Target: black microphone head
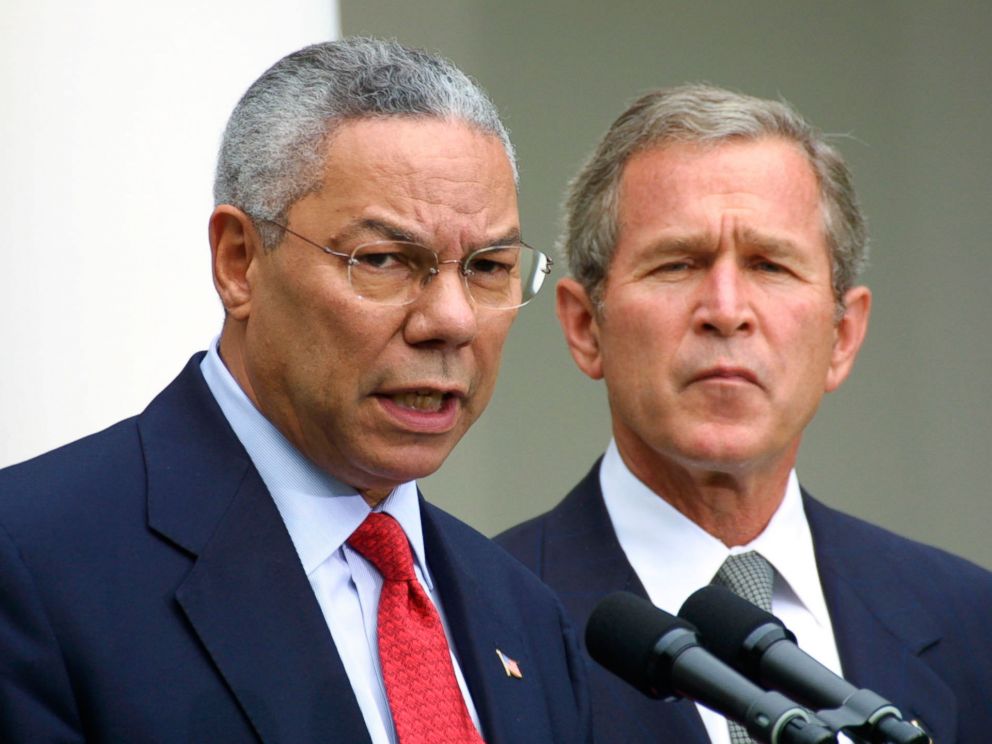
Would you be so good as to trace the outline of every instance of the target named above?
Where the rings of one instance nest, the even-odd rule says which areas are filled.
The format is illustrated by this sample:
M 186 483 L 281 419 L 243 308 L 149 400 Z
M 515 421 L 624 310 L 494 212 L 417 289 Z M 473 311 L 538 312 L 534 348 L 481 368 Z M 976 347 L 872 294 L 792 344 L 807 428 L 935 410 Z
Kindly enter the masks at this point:
M 783 630 L 787 637 L 795 639 L 777 617 L 767 612 L 720 585 L 709 585 L 698 590 L 687 599 L 679 611 L 679 615 L 697 628 L 701 644 L 718 658 L 752 676 L 756 674 L 759 657 L 749 654 L 745 642 L 754 632 L 763 626 L 772 624 Z
M 648 601 L 628 592 L 616 592 L 602 599 L 592 612 L 586 626 L 585 637 L 586 646 L 591 657 L 607 669 L 648 695 L 657 698 L 676 695 L 664 670 L 657 669 L 655 648 L 661 638 L 673 630 L 680 629 L 691 632 L 695 630 L 686 622 L 656 607 Z

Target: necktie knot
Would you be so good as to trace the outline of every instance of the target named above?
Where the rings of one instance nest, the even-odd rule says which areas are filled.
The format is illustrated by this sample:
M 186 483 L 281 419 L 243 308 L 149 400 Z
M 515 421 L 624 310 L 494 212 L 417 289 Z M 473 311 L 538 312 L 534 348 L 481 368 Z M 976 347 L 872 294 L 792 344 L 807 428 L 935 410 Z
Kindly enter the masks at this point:
M 774 570 L 770 563 L 759 553 L 755 551 L 728 556 L 714 578 L 712 583 L 721 585 L 766 611 L 771 612 L 771 607 L 774 577 Z
M 372 563 L 386 581 L 407 581 L 414 580 L 412 553 L 405 533 L 395 518 L 384 512 L 372 512 L 347 540 L 348 544 L 355 550 Z

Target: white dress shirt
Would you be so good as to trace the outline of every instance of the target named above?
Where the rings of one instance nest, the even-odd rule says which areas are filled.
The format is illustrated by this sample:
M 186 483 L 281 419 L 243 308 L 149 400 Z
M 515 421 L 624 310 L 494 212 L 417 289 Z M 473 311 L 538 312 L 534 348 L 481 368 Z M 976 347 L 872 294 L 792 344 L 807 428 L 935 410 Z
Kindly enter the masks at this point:
M 811 534 L 802 503 L 796 471 L 791 472 L 783 501 L 763 532 L 748 545 L 729 548 L 689 519 L 637 479 L 622 460 L 615 442 L 611 441 L 601 465 L 599 477 L 606 507 L 622 548 L 654 604 L 675 615 L 690 594 L 711 582 L 728 555 L 754 550 L 760 553 L 775 569 L 772 610 L 796 636 L 802 649 L 837 674 L 842 672 L 832 628 L 817 570 Z M 730 744 L 725 718 L 702 706 L 698 707 L 712 744 Z
M 268 489 L 282 517 L 316 597 L 356 697 L 373 744 L 396 744 L 396 735 L 382 678 L 377 642 L 377 610 L 382 578 L 375 567 L 345 542 L 371 511 L 361 495 L 354 489 L 332 478 L 306 458 L 256 409 L 225 366 L 218 353 L 215 340 L 200 366 L 207 384 Z M 447 637 L 456 678 L 475 726 L 480 729 L 477 713 L 455 655 L 447 622 L 427 568 L 418 495 L 414 481 L 399 485 L 378 507 L 398 520 L 412 547 L 415 574 L 436 607 Z

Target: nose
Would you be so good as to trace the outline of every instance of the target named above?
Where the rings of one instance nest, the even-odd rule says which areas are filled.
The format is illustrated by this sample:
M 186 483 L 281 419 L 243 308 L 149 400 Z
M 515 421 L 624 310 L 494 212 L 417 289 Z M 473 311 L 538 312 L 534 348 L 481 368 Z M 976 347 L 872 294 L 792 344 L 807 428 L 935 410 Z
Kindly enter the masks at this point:
M 742 269 L 729 257 L 719 259 L 711 266 L 699 288 L 699 294 L 696 310 L 695 327 L 701 333 L 728 337 L 753 332 L 755 320 L 750 294 L 751 290 Z
M 405 340 L 412 345 L 441 348 L 462 346 L 471 342 L 479 329 L 475 306 L 469 294 L 461 273 L 456 266 L 447 267 L 441 264 L 438 271 L 422 289 L 420 294 L 410 306 L 411 310 L 404 329 Z

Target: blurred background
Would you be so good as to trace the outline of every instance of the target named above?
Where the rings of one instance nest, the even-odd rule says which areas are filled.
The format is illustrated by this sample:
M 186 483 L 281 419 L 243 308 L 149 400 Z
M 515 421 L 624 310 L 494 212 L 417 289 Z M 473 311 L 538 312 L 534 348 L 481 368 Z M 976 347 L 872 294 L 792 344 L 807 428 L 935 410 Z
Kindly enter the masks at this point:
M 865 276 L 876 300 L 868 338 L 852 376 L 840 391 L 826 398 L 803 444 L 798 472 L 804 485 L 822 500 L 902 533 L 940 545 L 992 568 L 992 502 L 987 468 L 992 460 L 992 244 L 992 43 L 992 5 L 966 2 L 933 4 L 924 0 L 859 2 L 665 2 L 656 0 L 579 3 L 563 0 L 480 2 L 341 0 L 342 32 L 387 36 L 443 52 L 485 86 L 505 116 L 521 163 L 521 208 L 525 238 L 544 249 L 556 242 L 563 188 L 611 122 L 635 96 L 653 87 L 701 80 L 768 98 L 785 97 L 822 130 L 839 135 L 837 143 L 851 164 L 873 239 L 871 266 Z M 490 533 L 551 507 L 583 476 L 608 443 L 610 429 L 603 385 L 586 379 L 572 364 L 554 316 L 553 293 L 546 291 L 521 312 L 510 336 L 494 402 L 439 472 L 422 484 L 429 498 Z
M 520 158 L 522 220 L 527 241 L 549 251 L 556 241 L 563 187 L 616 115 L 641 91 L 686 81 L 706 81 L 764 97 L 785 98 L 836 140 L 852 167 L 872 235 L 871 265 L 864 278 L 876 295 L 868 339 L 850 380 L 824 402 L 804 442 L 798 471 L 805 486 L 827 503 L 992 567 L 987 466 L 992 459 L 992 396 L 986 386 L 992 367 L 992 253 L 989 243 L 992 190 L 992 5 L 968 2 L 887 1 L 700 3 L 622 0 L 610 3 L 362 0 L 175 3 L 168 8 L 137 8 L 120 0 L 98 0 L 82 9 L 49 0 L 13 0 L 1 46 L 0 189 L 5 216 L 0 254 L 0 466 L 16 462 L 135 413 L 220 329 L 221 312 L 210 282 L 206 230 L 214 155 L 225 118 L 245 87 L 277 57 L 306 43 L 342 34 L 373 34 L 440 51 L 481 82 L 503 113 Z M 608 443 L 610 428 L 603 386 L 582 376 L 571 362 L 554 315 L 552 290 L 521 311 L 507 346 L 494 403 L 436 475 L 422 482 L 427 497 L 490 535 L 552 506 L 583 476 Z

